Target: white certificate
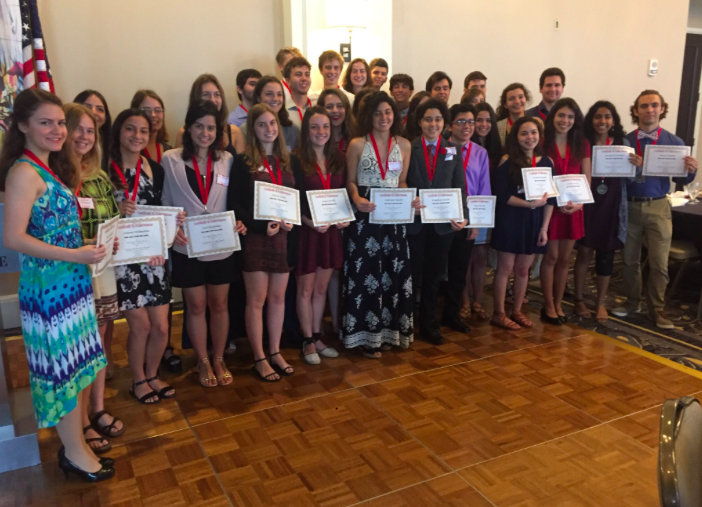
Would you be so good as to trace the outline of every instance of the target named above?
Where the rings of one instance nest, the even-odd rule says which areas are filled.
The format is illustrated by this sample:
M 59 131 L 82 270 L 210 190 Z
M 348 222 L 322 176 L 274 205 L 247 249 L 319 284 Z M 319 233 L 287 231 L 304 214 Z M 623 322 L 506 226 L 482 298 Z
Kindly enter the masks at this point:
M 687 172 L 684 166 L 684 162 L 683 157 L 689 156 L 691 151 L 689 146 L 676 146 L 648 145 L 645 149 L 643 168 L 643 176 L 653 176 L 674 177 L 687 176 Z
M 592 176 L 605 177 L 636 177 L 636 167 L 629 162 L 629 156 L 636 151 L 628 146 L 592 146 Z
M 558 191 L 553 181 L 552 173 L 552 169 L 548 167 L 531 167 L 527 168 L 522 168 L 523 183 L 524 187 L 526 200 L 537 200 L 542 198 L 546 192 L 549 198 L 558 195 Z
M 96 246 L 104 245 L 107 251 L 106 256 L 99 263 L 91 265 L 91 273 L 93 277 L 100 276 L 106 269 L 113 257 L 114 242 L 116 235 L 118 223 L 120 219 L 119 215 L 115 217 L 101 224 L 99 224 L 96 236 Z
M 420 204 L 427 206 L 420 210 L 422 223 L 449 223 L 453 220 L 459 222 L 464 221 L 461 189 L 455 188 L 447 189 L 419 189 Z
M 146 205 L 136 205 L 136 210 L 130 217 L 161 216 L 163 216 L 165 221 L 167 234 L 167 246 L 171 248 L 177 233 L 177 217 L 185 208 L 180 207 L 150 206 Z
M 370 202 L 376 204 L 376 209 L 369 214 L 369 223 L 380 224 L 399 224 L 414 223 L 415 211 L 411 206 L 416 196 L 416 188 L 371 188 Z
M 189 241 L 187 245 L 188 258 L 192 258 L 228 252 L 232 252 L 241 250 L 239 234 L 235 232 L 236 220 L 233 210 L 221 213 L 208 214 L 192 217 L 186 217 L 184 224 L 185 234 Z
M 316 227 L 354 221 L 355 217 L 347 192 L 345 188 L 307 191 L 306 194 L 310 209 L 311 216 L 314 226 Z
M 115 266 L 136 263 L 145 263 L 155 256 L 162 256 L 168 260 L 165 219 L 161 216 L 130 218 L 118 220 L 116 236 L 119 242 L 119 249 L 117 253 L 112 259 L 110 265 Z
M 469 224 L 466 228 L 494 228 L 495 222 L 496 196 L 467 196 L 467 204 L 469 211 Z
M 554 176 L 554 181 L 559 193 L 557 197 L 557 206 L 565 206 L 569 201 L 573 204 L 580 204 L 593 203 L 594 201 L 590 186 L 588 183 L 587 177 L 583 174 L 572 174 L 568 175 Z
M 260 220 L 277 221 L 283 221 L 297 225 L 301 225 L 299 191 L 293 188 L 273 184 L 259 181 L 256 181 L 254 191 L 254 219 Z

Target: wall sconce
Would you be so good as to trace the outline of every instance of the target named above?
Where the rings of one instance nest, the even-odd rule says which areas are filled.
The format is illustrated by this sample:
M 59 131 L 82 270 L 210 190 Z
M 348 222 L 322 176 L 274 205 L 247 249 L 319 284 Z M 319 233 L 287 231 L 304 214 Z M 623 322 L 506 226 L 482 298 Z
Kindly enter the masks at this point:
M 353 29 L 358 28 L 366 28 L 365 16 L 368 14 L 366 10 L 366 0 L 325 0 L 325 6 L 326 26 L 329 28 L 337 28 L 341 27 L 349 29 L 349 43 L 340 43 L 340 52 L 344 59 L 347 63 L 351 61 L 351 46 Z

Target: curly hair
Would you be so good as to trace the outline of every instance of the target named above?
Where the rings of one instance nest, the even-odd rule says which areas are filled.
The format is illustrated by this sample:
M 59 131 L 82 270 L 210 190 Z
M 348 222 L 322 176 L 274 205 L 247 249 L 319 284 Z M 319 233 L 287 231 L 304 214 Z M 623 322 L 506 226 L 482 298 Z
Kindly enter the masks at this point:
M 660 99 L 662 111 L 659 118 L 661 121 L 667 117 L 669 106 L 661 94 L 656 90 L 648 89 L 641 92 L 637 97 L 634 103 L 630 108 L 630 113 L 633 124 L 638 125 L 639 119 L 637 112 L 638 106 L 638 102 L 641 97 L 648 95 L 657 95 Z
M 416 120 L 416 111 L 420 104 L 424 98 L 431 98 L 431 93 L 423 90 L 418 92 L 411 98 L 406 118 L 405 127 L 402 135 L 410 141 L 415 140 L 422 133 Z
M 356 136 L 361 137 L 365 136 L 372 132 L 373 128 L 373 118 L 374 114 L 380 105 L 384 103 L 388 104 L 391 108 L 393 112 L 393 122 L 390 129 L 390 136 L 399 136 L 401 133 L 401 122 L 400 115 L 394 100 L 384 91 L 377 91 L 367 95 L 364 99 L 363 103 L 358 115 L 358 119 L 356 125 Z
M 496 113 L 498 121 L 509 117 L 509 111 L 507 107 L 507 94 L 512 91 L 519 89 L 521 89 L 524 93 L 527 104 L 531 102 L 532 98 L 530 93 L 526 87 L 523 84 L 515 82 L 507 86 L 502 92 L 500 100 L 500 104 L 497 109 Z
M 584 136 L 588 139 L 592 146 L 594 146 L 596 141 L 596 134 L 593 126 L 594 116 L 600 108 L 605 108 L 609 110 L 612 115 L 613 121 L 613 127 L 609 130 L 608 135 L 612 137 L 614 145 L 622 145 L 625 135 L 620 116 L 615 107 L 610 101 L 600 100 L 593 104 L 585 116 L 584 123 Z
M 211 116 L 215 119 L 216 127 L 216 134 L 214 142 L 208 148 L 208 155 L 210 155 L 213 161 L 219 160 L 219 155 L 217 152 L 217 147 L 221 146 L 224 129 L 224 125 L 219 121 L 218 112 L 214 103 L 210 101 L 200 100 L 191 102 L 186 115 L 183 135 L 182 138 L 182 156 L 183 160 L 189 160 L 196 154 L 198 150 L 193 141 L 190 129 L 197 120 L 206 116 Z
M 445 103 L 441 100 L 435 98 L 431 98 L 417 107 L 415 114 L 415 116 L 417 123 L 423 118 L 427 110 L 432 109 L 437 109 L 440 113 L 444 121 L 444 127 L 447 127 L 451 122 L 451 115 L 448 108 Z

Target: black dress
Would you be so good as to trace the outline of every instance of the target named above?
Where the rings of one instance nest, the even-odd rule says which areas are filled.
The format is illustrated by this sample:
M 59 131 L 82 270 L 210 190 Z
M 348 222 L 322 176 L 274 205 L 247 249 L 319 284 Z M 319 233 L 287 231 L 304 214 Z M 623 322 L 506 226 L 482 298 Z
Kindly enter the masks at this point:
M 508 159 L 496 169 L 492 181 L 492 189 L 496 199 L 496 208 L 495 227 L 492 232 L 491 247 L 498 251 L 526 255 L 547 253 L 547 246 L 537 247 L 538 236 L 543 222 L 544 206 L 533 209 L 512 206 L 507 203 L 512 195 L 524 200 L 525 196 L 521 183 L 517 184 L 509 174 L 510 161 Z M 544 155 L 535 167 L 549 167 L 553 171 L 553 165 L 550 159 Z M 556 198 L 548 200 L 549 205 L 556 205 Z

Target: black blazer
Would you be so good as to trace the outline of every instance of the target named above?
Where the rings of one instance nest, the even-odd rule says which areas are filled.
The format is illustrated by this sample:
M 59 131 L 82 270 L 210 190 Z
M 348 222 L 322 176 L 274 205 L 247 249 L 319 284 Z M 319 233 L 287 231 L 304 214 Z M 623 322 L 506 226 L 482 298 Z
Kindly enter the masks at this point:
M 463 168 L 461 150 L 452 143 L 442 139 L 437 155 L 435 175 L 433 181 L 429 180 L 423 148 L 422 136 L 411 143 L 411 154 L 406 183 L 408 188 L 426 189 L 449 188 L 461 188 L 464 218 L 468 220 L 468 211 L 466 199 L 466 180 Z M 407 232 L 411 235 L 417 234 L 422 227 L 421 216 L 416 214 L 414 223 L 407 225 Z M 439 235 L 444 235 L 454 232 L 450 223 L 431 224 Z M 456 151 L 451 160 L 446 160 L 447 154 L 442 152 L 449 147 L 453 147 Z
M 241 220 L 247 228 L 247 234 L 267 234 L 267 220 L 253 220 L 253 187 L 250 169 L 243 154 L 238 154 L 235 158 L 230 175 L 230 183 L 227 196 L 227 210 L 234 210 L 237 220 Z M 289 267 L 296 267 L 298 256 L 299 226 L 293 226 L 292 230 L 287 235 L 287 259 Z M 290 164 L 295 181 L 295 188 L 302 190 L 303 174 L 298 160 L 292 153 Z M 304 191 L 301 191 L 301 200 L 305 198 Z M 242 243 L 246 241 L 246 236 L 241 236 Z

